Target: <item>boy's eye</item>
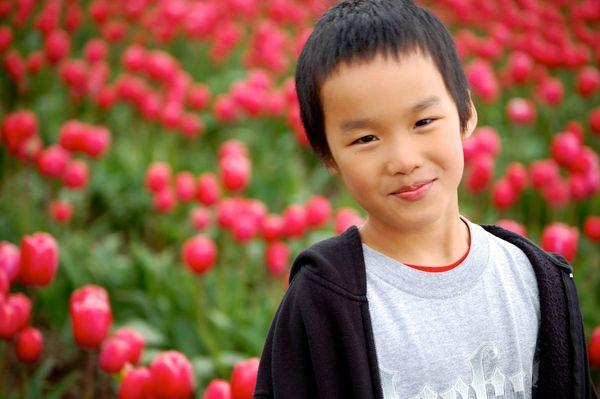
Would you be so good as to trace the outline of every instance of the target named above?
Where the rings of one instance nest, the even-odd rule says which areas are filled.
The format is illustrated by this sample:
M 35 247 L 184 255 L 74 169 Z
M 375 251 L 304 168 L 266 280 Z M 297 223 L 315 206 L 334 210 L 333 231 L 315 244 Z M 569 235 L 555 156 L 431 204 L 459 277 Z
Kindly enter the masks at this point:
M 376 139 L 377 138 L 373 135 L 365 135 L 367 136 L 363 136 L 353 142 L 352 144 L 362 144 L 370 142 Z
M 435 120 L 432 118 L 424 118 L 426 119 L 422 119 L 416 122 L 415 125 L 416 127 L 420 127 L 425 126 L 433 122 Z

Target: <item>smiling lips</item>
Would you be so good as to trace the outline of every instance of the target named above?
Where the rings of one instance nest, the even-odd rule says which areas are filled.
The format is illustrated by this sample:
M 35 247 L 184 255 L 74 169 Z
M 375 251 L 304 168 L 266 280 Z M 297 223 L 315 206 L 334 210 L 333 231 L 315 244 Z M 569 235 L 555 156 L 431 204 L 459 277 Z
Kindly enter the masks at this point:
M 420 199 L 424 197 L 428 192 L 431 186 L 435 179 L 431 179 L 415 183 L 416 184 L 401 187 L 400 189 L 391 194 L 395 196 L 405 200 L 411 201 L 415 201 Z

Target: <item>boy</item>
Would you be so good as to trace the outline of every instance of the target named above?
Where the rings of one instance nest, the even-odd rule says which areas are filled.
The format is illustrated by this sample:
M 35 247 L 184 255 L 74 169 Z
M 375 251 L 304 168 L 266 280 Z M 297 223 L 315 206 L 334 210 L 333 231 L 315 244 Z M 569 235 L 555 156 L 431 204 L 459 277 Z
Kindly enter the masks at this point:
M 347 0 L 336 5 L 321 17 L 298 59 L 296 82 L 303 122 L 312 146 L 331 173 L 339 175 L 368 216 L 361 228 L 353 226 L 340 235 L 313 245 L 296 257 L 290 275 L 290 285 L 273 320 L 262 355 L 254 398 L 426 398 L 595 398 L 589 374 L 582 322 L 570 266 L 561 256 L 548 254 L 526 239 L 495 226 L 479 226 L 460 216 L 457 193 L 464 165 L 461 141 L 473 132 L 478 118 L 450 34 L 432 14 L 406 0 Z

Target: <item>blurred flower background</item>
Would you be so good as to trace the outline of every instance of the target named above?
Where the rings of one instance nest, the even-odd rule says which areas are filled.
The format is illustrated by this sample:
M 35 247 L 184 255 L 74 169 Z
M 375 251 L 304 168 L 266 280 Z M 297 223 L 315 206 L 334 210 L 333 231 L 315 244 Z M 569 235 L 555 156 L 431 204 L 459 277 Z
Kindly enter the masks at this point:
M 295 61 L 317 17 L 334 2 L 325 0 L 0 0 L 0 398 L 251 398 L 258 361 L 270 322 L 287 286 L 288 269 L 295 254 L 312 243 L 363 222 L 364 214 L 309 150 L 301 123 L 293 80 Z M 600 383 L 600 171 L 600 0 L 427 0 L 420 3 L 432 9 L 452 30 L 478 109 L 480 127 L 463 145 L 467 165 L 460 193 L 463 213 L 475 222 L 500 224 L 569 259 L 574 265 L 594 378 Z

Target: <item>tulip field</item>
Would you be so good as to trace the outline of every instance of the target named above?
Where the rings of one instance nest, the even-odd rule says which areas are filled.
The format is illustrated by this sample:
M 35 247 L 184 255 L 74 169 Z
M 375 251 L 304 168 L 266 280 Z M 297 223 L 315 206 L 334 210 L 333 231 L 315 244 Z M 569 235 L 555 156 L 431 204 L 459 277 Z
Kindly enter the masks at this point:
M 260 355 L 274 313 L 286 289 L 290 265 L 298 252 L 315 242 L 361 224 L 366 216 L 344 189 L 342 182 L 329 174 L 309 148 L 300 118 L 294 83 L 295 61 L 316 20 L 333 0 L 0 0 L 0 398 L 251 399 Z M 464 142 L 465 172 L 459 194 L 462 213 L 474 222 L 500 225 L 525 235 L 548 251 L 559 253 L 573 263 L 595 382 L 600 387 L 600 0 L 425 0 L 419 3 L 433 10 L 451 30 L 465 68 L 479 116 L 479 128 Z

